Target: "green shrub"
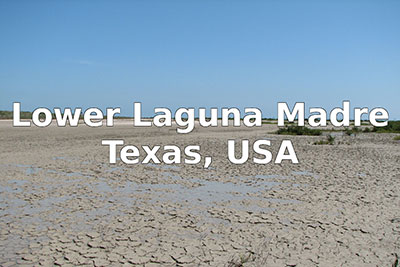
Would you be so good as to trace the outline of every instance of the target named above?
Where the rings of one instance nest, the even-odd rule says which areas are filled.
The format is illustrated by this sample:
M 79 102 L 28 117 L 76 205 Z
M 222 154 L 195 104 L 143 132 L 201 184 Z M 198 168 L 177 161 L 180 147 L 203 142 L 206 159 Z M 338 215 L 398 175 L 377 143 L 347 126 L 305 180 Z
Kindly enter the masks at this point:
M 326 139 L 327 140 L 322 140 L 314 142 L 313 144 L 316 145 L 333 145 L 335 140 L 335 137 L 334 137 L 330 135 L 328 135 Z
M 349 136 L 353 133 L 352 132 L 350 128 L 345 128 L 344 133 Z
M 350 128 L 346 128 L 344 132 L 348 135 L 350 136 L 350 135 L 359 133 L 360 132 L 361 132 L 360 128 L 356 127 L 352 127 L 350 130 Z
M 335 140 L 335 137 L 331 136 L 333 135 L 328 135 L 327 140 L 329 144 L 333 144 Z
M 372 130 L 373 132 L 384 133 L 400 133 L 400 121 L 389 121 L 387 126 L 382 127 L 378 127 L 374 126 Z

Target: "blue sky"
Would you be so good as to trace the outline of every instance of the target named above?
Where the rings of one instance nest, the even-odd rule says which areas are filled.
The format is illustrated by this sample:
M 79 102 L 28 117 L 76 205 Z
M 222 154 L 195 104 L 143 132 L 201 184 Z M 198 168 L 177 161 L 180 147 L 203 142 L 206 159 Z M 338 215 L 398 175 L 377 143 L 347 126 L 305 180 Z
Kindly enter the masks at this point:
M 400 1 L 288 1 L 210 1 L 84 1 L 3 1 L 0 6 L 0 109 L 11 110 L 13 101 L 22 102 L 22 110 L 32 110 L 38 107 L 121 107 L 124 115 L 131 115 L 133 101 L 142 101 L 145 115 L 152 115 L 153 108 L 161 106 L 173 109 L 180 107 L 260 107 L 265 117 L 276 117 L 277 102 L 306 102 L 307 107 L 319 106 L 329 109 L 341 105 L 342 100 L 350 100 L 353 106 L 384 107 L 390 112 L 390 119 L 400 119 Z

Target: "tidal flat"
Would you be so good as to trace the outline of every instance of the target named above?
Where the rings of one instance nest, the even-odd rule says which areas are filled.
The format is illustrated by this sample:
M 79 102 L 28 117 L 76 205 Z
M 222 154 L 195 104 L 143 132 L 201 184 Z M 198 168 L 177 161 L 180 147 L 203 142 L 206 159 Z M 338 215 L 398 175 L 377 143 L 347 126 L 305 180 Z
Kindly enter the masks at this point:
M 177 134 L 176 127 L 160 128 L 153 127 L 135 128 L 126 121 L 116 120 L 114 127 L 91 128 L 84 125 L 77 127 L 14 128 L 11 121 L 0 121 L 0 266 L 78 266 L 367 266 L 392 266 L 400 252 L 400 141 L 394 140 L 395 134 L 385 133 L 360 133 L 354 136 L 338 135 L 331 145 L 316 145 L 324 136 L 290 136 L 271 134 L 278 129 L 275 124 L 263 124 L 261 128 L 236 127 L 196 128 L 189 134 Z M 128 165 L 119 160 L 114 164 L 109 164 L 108 147 L 100 145 L 103 139 L 123 139 L 127 145 L 176 145 L 180 147 L 200 144 L 202 156 L 212 156 L 212 163 L 207 170 L 202 165 L 174 164 L 140 164 Z M 291 140 L 299 160 L 299 164 L 284 161 L 280 164 L 255 164 L 251 161 L 241 165 L 229 163 L 227 156 L 227 139 L 255 141 L 261 139 L 271 140 L 271 151 L 275 154 L 282 140 Z

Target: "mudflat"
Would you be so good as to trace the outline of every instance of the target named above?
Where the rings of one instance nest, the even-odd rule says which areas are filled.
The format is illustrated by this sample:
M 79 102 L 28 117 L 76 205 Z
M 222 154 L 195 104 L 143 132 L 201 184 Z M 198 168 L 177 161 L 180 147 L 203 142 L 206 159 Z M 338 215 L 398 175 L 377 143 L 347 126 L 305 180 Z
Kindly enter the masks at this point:
M 76 127 L 14 128 L 11 121 L 0 121 L 0 266 L 58 265 L 117 266 L 121 265 L 158 266 L 392 266 L 400 252 L 400 142 L 393 140 L 394 134 L 361 133 L 354 136 L 338 135 L 334 145 L 314 145 L 325 136 L 289 136 L 270 134 L 278 127 L 268 124 L 254 128 L 240 127 L 196 128 L 189 134 L 177 134 L 175 128 L 134 128 L 126 121 L 116 122 L 114 127 L 91 128 L 84 125 Z M 202 156 L 213 156 L 210 168 L 204 169 L 202 165 L 172 165 L 108 163 L 108 147 L 101 145 L 102 139 L 123 139 L 127 145 L 200 145 Z M 292 140 L 300 164 L 289 163 L 258 165 L 250 161 L 242 165 L 230 164 L 227 158 L 227 139 L 271 140 L 271 152 L 276 153 L 283 138 Z

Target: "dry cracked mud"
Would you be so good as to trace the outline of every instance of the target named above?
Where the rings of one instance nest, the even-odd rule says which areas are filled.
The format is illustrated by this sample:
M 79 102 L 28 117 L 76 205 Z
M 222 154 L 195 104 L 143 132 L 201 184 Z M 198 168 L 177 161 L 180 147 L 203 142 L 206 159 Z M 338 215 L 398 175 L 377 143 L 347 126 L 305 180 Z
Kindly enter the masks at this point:
M 258 128 L 197 128 L 191 134 L 177 134 L 173 128 L 135 128 L 125 122 L 110 128 L 89 128 L 83 125 L 77 127 L 13 128 L 10 121 L 0 121 L 0 266 L 78 266 L 337 266 L 391 266 L 400 252 L 400 142 L 393 140 L 393 134 L 366 133 L 355 136 L 337 136 L 335 145 L 313 145 L 324 137 L 273 135 L 276 126 L 268 125 Z M 200 165 L 173 165 L 108 163 L 108 148 L 101 145 L 101 139 L 123 139 L 127 145 L 200 145 L 202 155 L 212 156 L 213 161 L 209 170 Z M 227 139 L 272 140 L 271 152 L 276 153 L 281 140 L 292 139 L 300 164 L 289 163 L 260 165 L 249 162 L 242 165 L 233 165 L 227 161 Z

